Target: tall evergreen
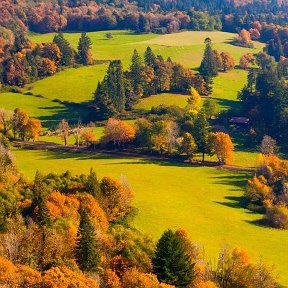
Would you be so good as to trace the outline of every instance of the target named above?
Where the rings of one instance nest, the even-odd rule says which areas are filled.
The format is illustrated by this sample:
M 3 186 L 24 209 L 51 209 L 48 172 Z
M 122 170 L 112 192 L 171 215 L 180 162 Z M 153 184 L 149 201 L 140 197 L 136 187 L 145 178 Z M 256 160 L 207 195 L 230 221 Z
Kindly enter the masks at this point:
M 116 110 L 109 96 L 108 91 L 107 84 L 105 81 L 102 83 L 98 82 L 97 88 L 96 89 L 94 93 L 94 102 L 96 109 L 96 113 L 99 119 L 107 119 L 112 116 L 116 113 Z
M 70 46 L 69 42 L 65 39 L 63 34 L 62 33 L 58 33 L 58 34 L 54 36 L 53 42 L 58 46 L 60 50 L 62 55 L 60 60 L 60 64 L 63 66 L 68 66 L 73 64 L 74 60 L 74 51 L 72 47 Z
M 94 170 L 91 167 L 86 183 L 86 192 L 94 196 L 95 198 L 100 192 L 100 183 Z
M 78 50 L 77 57 L 78 63 L 85 65 L 91 65 L 93 62 L 91 50 L 92 43 L 90 38 L 88 37 L 86 33 L 82 33 L 78 43 Z
M 187 287 L 191 282 L 195 276 L 193 269 L 194 265 L 191 261 L 189 256 L 185 248 L 185 244 L 182 238 L 177 235 L 170 229 L 165 231 L 160 239 L 157 244 L 156 248 L 155 255 L 152 261 L 153 263 L 153 271 L 157 276 L 158 279 L 163 282 L 178 287 Z
M 212 90 L 212 86 L 213 82 L 212 83 L 212 78 L 218 75 L 218 66 L 217 59 L 213 50 L 212 46 L 212 42 L 210 38 L 206 38 L 205 41 L 206 47 L 205 49 L 203 58 L 200 66 L 199 69 L 200 74 L 204 77 L 208 90 L 211 94 Z
M 124 76 L 122 62 L 119 60 L 113 60 L 115 61 L 111 61 L 109 67 L 107 71 L 107 75 L 104 81 L 108 82 L 107 83 L 108 95 L 112 102 L 115 108 L 118 112 L 123 112 L 125 109 L 125 95 L 124 80 Z
M 209 150 L 208 143 L 209 128 L 207 119 L 205 114 L 204 111 L 200 111 L 195 122 L 195 126 L 193 135 L 199 151 L 200 152 L 202 153 L 202 159 L 203 163 L 205 159 L 205 155 L 208 151 Z
M 95 236 L 95 230 L 89 218 L 87 213 L 84 209 L 80 208 L 80 222 L 78 230 L 78 239 L 76 247 L 76 257 L 77 263 L 81 270 L 89 272 L 90 271 L 97 271 L 97 266 L 100 260 L 99 254 L 97 252 L 97 242 Z
M 148 46 L 145 52 L 144 59 L 146 65 L 149 66 L 153 68 L 155 68 L 156 64 L 156 57 L 151 48 Z
M 35 219 L 37 223 L 41 226 L 50 226 L 51 224 L 51 220 L 48 208 L 47 206 L 46 197 L 45 193 L 47 193 L 46 186 L 43 181 L 43 177 L 38 170 L 35 175 L 33 188 L 32 189 L 33 193 L 32 208 L 34 214 L 36 211 L 36 217 Z
M 142 76 L 141 74 L 143 66 L 143 62 L 141 57 L 136 49 L 135 49 L 133 53 L 131 66 L 130 67 L 130 76 L 133 89 L 135 94 L 140 95 L 142 90 L 143 90 L 142 86 L 143 82 Z

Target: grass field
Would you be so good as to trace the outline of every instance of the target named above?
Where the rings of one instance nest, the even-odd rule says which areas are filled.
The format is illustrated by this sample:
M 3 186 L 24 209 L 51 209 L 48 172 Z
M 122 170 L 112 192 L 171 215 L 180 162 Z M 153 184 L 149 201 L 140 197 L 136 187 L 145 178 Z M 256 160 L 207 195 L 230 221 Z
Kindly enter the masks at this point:
M 215 43 L 214 47 L 223 51 L 229 51 L 235 58 L 237 62 L 242 55 L 249 52 L 254 53 L 262 49 L 263 44 L 255 43 L 255 49 L 249 49 L 235 46 L 230 43 L 235 34 L 220 32 L 205 32 L 195 31 L 183 32 L 166 35 L 157 35 L 153 34 L 143 35 L 137 35 L 127 31 L 111 31 L 114 39 L 108 40 L 105 37 L 106 32 L 94 32 L 88 33 L 93 43 L 92 50 L 95 59 L 102 60 L 121 59 L 126 70 L 130 64 L 132 54 L 135 47 L 142 55 L 149 44 L 156 54 L 160 54 L 164 57 L 170 57 L 175 61 L 194 69 L 198 67 L 202 58 L 204 47 L 204 41 L 206 37 L 210 37 Z M 83 67 L 76 69 L 69 69 L 53 76 L 29 85 L 28 88 L 35 94 L 40 94 L 51 99 L 58 99 L 76 102 L 83 102 L 91 100 L 98 81 L 103 78 L 107 65 L 103 64 L 90 67 Z M 45 42 L 53 40 L 54 34 L 46 34 L 40 35 L 34 34 L 29 38 L 38 43 Z M 80 33 L 66 33 L 65 36 L 76 49 Z M 219 77 L 219 82 L 225 84 L 226 76 L 222 73 Z M 238 71 L 233 74 L 236 78 L 238 73 L 246 74 L 242 71 Z
M 108 156 L 100 154 L 93 155 L 58 153 L 46 151 L 33 151 L 14 149 L 19 169 L 26 175 L 32 178 L 37 169 L 44 173 L 53 172 L 62 172 L 68 169 L 75 173 L 87 173 L 92 166 L 100 177 L 107 175 L 118 178 L 123 174 L 127 177 L 135 192 L 135 199 L 134 204 L 139 210 L 139 214 L 136 218 L 135 224 L 138 229 L 149 234 L 156 240 L 165 229 L 181 227 L 186 229 L 194 241 L 204 244 L 208 260 L 217 258 L 217 254 L 222 245 L 227 244 L 241 247 L 248 251 L 254 261 L 262 256 L 269 264 L 275 264 L 275 271 L 281 275 L 280 280 L 282 284 L 288 283 L 288 274 L 286 268 L 288 260 L 288 251 L 286 245 L 288 231 L 277 230 L 259 226 L 256 221 L 262 217 L 243 208 L 241 196 L 243 192 L 242 188 L 249 174 L 228 172 L 206 167 L 191 167 L 183 165 L 175 165 L 163 162 L 151 162 L 147 160 Z
M 137 109 L 145 110 L 149 110 L 153 107 L 160 106 L 158 105 L 164 104 L 169 106 L 171 105 L 175 105 L 184 108 L 187 104 L 188 95 L 175 94 L 169 93 L 162 93 L 164 94 L 155 95 L 145 98 L 141 99 L 135 106 L 134 108 Z
M 20 108 L 25 111 L 30 115 L 28 116 L 34 117 L 40 120 L 44 128 L 54 128 L 62 118 L 67 119 L 71 122 L 75 122 L 79 118 L 81 118 L 83 111 L 77 107 L 77 108 L 70 106 L 66 106 L 57 102 L 53 102 L 52 100 L 31 95 L 26 95 L 18 93 L 0 93 L 0 107 L 4 108 L 8 110 L 13 110 L 16 108 Z

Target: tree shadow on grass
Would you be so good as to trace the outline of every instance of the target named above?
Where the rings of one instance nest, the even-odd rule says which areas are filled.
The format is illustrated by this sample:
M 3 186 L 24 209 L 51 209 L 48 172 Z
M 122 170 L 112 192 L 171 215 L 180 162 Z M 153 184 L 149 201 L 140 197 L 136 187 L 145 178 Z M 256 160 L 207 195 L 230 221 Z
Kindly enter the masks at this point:
M 242 209 L 245 209 L 247 205 L 247 199 L 245 197 L 241 196 L 227 196 L 224 198 L 228 200 L 228 201 L 223 202 L 217 201 L 215 201 L 213 202 L 230 208 Z
M 94 154 L 77 152 L 73 153 L 69 152 L 53 151 L 44 151 L 46 152 L 45 159 L 49 160 L 66 159 L 74 159 L 75 161 L 84 160 L 110 160 L 114 159 L 117 160 L 126 159 L 126 157 L 124 157 L 113 155 L 98 153 L 92 153 Z
M 217 102 L 220 106 L 228 109 L 228 108 L 233 110 L 235 113 L 239 111 L 240 111 L 241 107 L 241 103 L 238 101 L 234 100 L 226 99 L 215 97 L 212 98 L 217 101 Z
M 52 112 L 52 115 L 47 115 L 39 116 L 38 118 L 41 122 L 43 126 L 43 127 L 51 129 L 55 128 L 62 119 L 66 119 L 69 123 L 70 124 L 76 124 L 78 120 L 79 119 L 80 119 L 84 122 L 88 122 L 91 118 L 92 109 L 83 105 L 79 104 L 65 104 L 61 103 L 58 107 L 57 105 L 50 107 L 39 107 L 39 110 L 47 110 Z
M 237 190 L 238 192 L 240 187 L 241 188 L 243 189 L 246 185 L 248 180 L 251 176 L 251 173 L 245 172 L 231 172 L 231 174 L 229 175 L 221 175 L 213 176 L 210 178 L 214 179 L 214 183 L 217 184 L 226 185 L 230 185 L 234 186 L 238 188 Z

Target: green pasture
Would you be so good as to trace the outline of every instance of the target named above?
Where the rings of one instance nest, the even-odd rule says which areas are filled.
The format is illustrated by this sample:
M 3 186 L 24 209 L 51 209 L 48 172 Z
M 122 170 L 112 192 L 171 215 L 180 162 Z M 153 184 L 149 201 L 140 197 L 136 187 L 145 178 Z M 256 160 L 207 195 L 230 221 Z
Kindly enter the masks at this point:
M 29 114 L 29 116 L 34 117 L 40 120 L 44 128 L 55 128 L 61 119 L 66 119 L 71 122 L 75 122 L 86 112 L 76 107 L 68 105 L 64 105 L 57 102 L 53 102 L 52 100 L 32 95 L 26 95 L 18 93 L 0 93 L 0 107 L 12 111 L 16 108 L 20 108 Z
M 195 69 L 199 67 L 204 51 L 204 41 L 206 37 L 210 37 L 215 44 L 214 47 L 222 51 L 229 51 L 235 58 L 238 63 L 241 56 L 249 52 L 255 53 L 263 48 L 263 44 L 255 42 L 255 49 L 251 49 L 234 46 L 231 43 L 236 34 L 221 32 L 213 32 L 189 31 L 166 35 L 147 34 L 143 35 L 138 35 L 128 31 L 110 31 L 114 38 L 109 40 L 105 37 L 106 31 L 88 33 L 93 43 L 92 48 L 93 55 L 96 60 L 106 60 L 121 59 L 125 69 L 129 67 L 131 60 L 132 53 L 135 48 L 143 55 L 147 46 L 151 46 L 155 53 L 163 56 L 164 58 L 171 57 L 173 61 L 178 62 L 189 68 Z M 83 102 L 91 100 L 98 81 L 103 79 L 107 67 L 107 63 L 95 66 L 75 68 L 68 69 L 48 78 L 36 82 L 27 86 L 35 94 L 40 94 L 51 99 L 57 99 L 75 102 Z M 55 34 L 32 34 L 30 37 L 33 41 L 39 43 L 52 41 Z M 65 33 L 65 36 L 76 49 L 80 34 L 81 33 Z M 243 86 L 246 81 L 240 82 L 237 75 L 245 72 L 237 70 L 233 74 L 234 80 Z M 226 77 L 223 72 L 219 77 L 220 81 L 225 85 Z M 227 97 L 222 94 L 221 97 Z
M 162 94 L 154 95 L 149 97 L 143 98 L 134 106 L 135 109 L 144 110 L 149 110 L 153 107 L 155 107 L 163 104 L 168 106 L 173 105 L 180 106 L 178 107 L 184 108 L 187 104 L 187 100 L 189 96 L 185 95 L 169 93 L 164 93 Z
M 261 257 L 271 264 L 275 264 L 275 272 L 280 275 L 279 279 L 282 284 L 288 283 L 288 275 L 286 267 L 288 262 L 288 251 L 285 244 L 287 241 L 288 231 L 284 231 L 263 227 L 256 222 L 263 216 L 246 210 L 243 206 L 243 188 L 250 174 L 230 172 L 206 167 L 192 167 L 188 165 L 163 162 L 153 162 L 148 160 L 104 155 L 100 154 L 91 155 L 44 151 L 14 149 L 18 167 L 26 175 L 32 179 L 37 169 L 43 173 L 56 172 L 63 172 L 68 169 L 74 173 L 88 173 L 91 167 L 96 171 L 99 177 L 107 175 L 117 178 L 124 174 L 135 191 L 134 205 L 139 209 L 139 213 L 135 220 L 135 226 L 142 231 L 149 234 L 157 241 L 164 229 L 182 227 L 186 229 L 193 240 L 204 245 L 207 260 L 216 260 L 220 248 L 225 244 L 241 247 L 247 251 L 255 261 Z

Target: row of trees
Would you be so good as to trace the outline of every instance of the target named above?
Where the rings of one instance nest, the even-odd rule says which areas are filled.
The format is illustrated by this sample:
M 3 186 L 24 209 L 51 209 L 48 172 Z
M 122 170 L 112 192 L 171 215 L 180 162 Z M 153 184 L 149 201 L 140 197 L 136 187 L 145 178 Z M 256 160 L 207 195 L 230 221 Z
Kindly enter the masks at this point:
M 111 146 L 120 148 L 133 144 L 142 149 L 152 151 L 157 151 L 160 155 L 164 154 L 175 155 L 185 155 L 191 161 L 197 152 L 203 154 L 203 162 L 205 154 L 216 155 L 220 165 L 226 164 L 232 160 L 234 146 L 229 135 L 222 132 L 209 132 L 209 126 L 204 113 L 201 111 L 193 124 L 191 120 L 184 123 L 181 130 L 176 121 L 168 120 L 157 120 L 152 122 L 144 118 L 138 119 L 135 123 L 135 128 L 131 125 L 120 120 L 113 119 L 109 119 L 104 130 L 104 135 L 99 142 L 107 147 Z
M 134 50 L 130 67 L 128 71 L 123 71 L 123 67 L 120 60 L 111 61 L 104 79 L 98 86 L 94 94 L 94 103 L 99 117 L 106 119 L 118 112 L 122 112 L 126 110 L 131 110 L 133 106 L 138 100 L 141 97 L 147 96 L 158 93 L 171 91 L 176 92 L 189 93 L 191 85 L 202 94 L 207 94 L 204 81 L 202 77 L 193 73 L 190 69 L 185 68 L 181 65 L 174 62 L 169 58 L 166 62 L 162 56 L 156 56 L 150 47 L 147 47 L 144 57 L 144 61 L 137 51 L 138 50 Z
M 283 229 L 288 229 L 288 210 L 287 185 L 288 165 L 287 160 L 282 160 L 274 155 L 274 149 L 275 141 L 266 135 L 262 142 L 262 151 L 267 154 L 261 154 L 259 158 L 254 177 L 248 181 L 248 182 L 244 196 L 249 200 L 248 208 L 254 211 L 260 212 L 264 214 L 263 220 L 263 224 L 267 224 L 273 227 Z
M 257 20 L 263 23 L 271 23 L 284 26 L 287 14 L 286 3 L 278 5 L 277 1 L 257 2 L 243 1 L 244 6 L 240 5 L 238 0 L 236 4 L 227 1 L 211 0 L 204 3 L 198 0 L 182 1 L 179 3 L 175 1 L 146 1 L 128 2 L 120 3 L 116 1 L 109 1 L 108 6 L 106 1 L 91 2 L 81 1 L 63 1 L 55 3 L 45 2 L 35 3 L 25 0 L 18 1 L 17 3 L 5 0 L 0 11 L 4 18 L 0 23 L 7 28 L 29 29 L 33 31 L 44 33 L 62 30 L 82 31 L 85 26 L 86 30 L 129 29 L 145 32 L 156 29 L 162 31 L 174 32 L 180 29 L 208 30 L 219 29 L 223 28 L 226 31 L 236 32 L 242 28 L 249 29 L 252 23 Z
M 287 77 L 287 61 L 283 60 L 276 64 L 274 57 L 270 56 L 262 52 L 255 56 L 255 61 L 259 67 L 251 69 L 248 74 L 247 84 L 239 94 L 239 99 L 242 101 L 244 113 L 250 118 L 250 122 L 258 137 L 260 140 L 266 134 L 271 136 L 277 140 L 282 141 L 288 138 L 286 126 L 287 128 L 287 86 L 283 80 L 284 77 Z
M 26 38 L 21 32 L 17 32 L 14 36 L 10 43 L 6 43 L 5 49 L 2 54 L 0 60 L 1 82 L 8 85 L 23 86 L 40 78 L 46 77 L 54 74 L 61 68 L 72 65 L 76 63 L 84 65 L 89 65 L 93 63 L 93 60 L 91 52 L 91 39 L 83 32 L 79 40 L 77 53 L 61 33 L 56 35 L 55 36 L 52 43 L 35 44 Z
M 9 136 L 10 131 L 12 133 L 14 138 L 19 138 L 23 140 L 32 140 L 34 141 L 38 139 L 42 131 L 42 127 L 41 122 L 37 119 L 30 117 L 26 112 L 21 110 L 20 108 L 16 108 L 13 112 L 4 109 L 0 109 L 0 128 L 5 136 Z

